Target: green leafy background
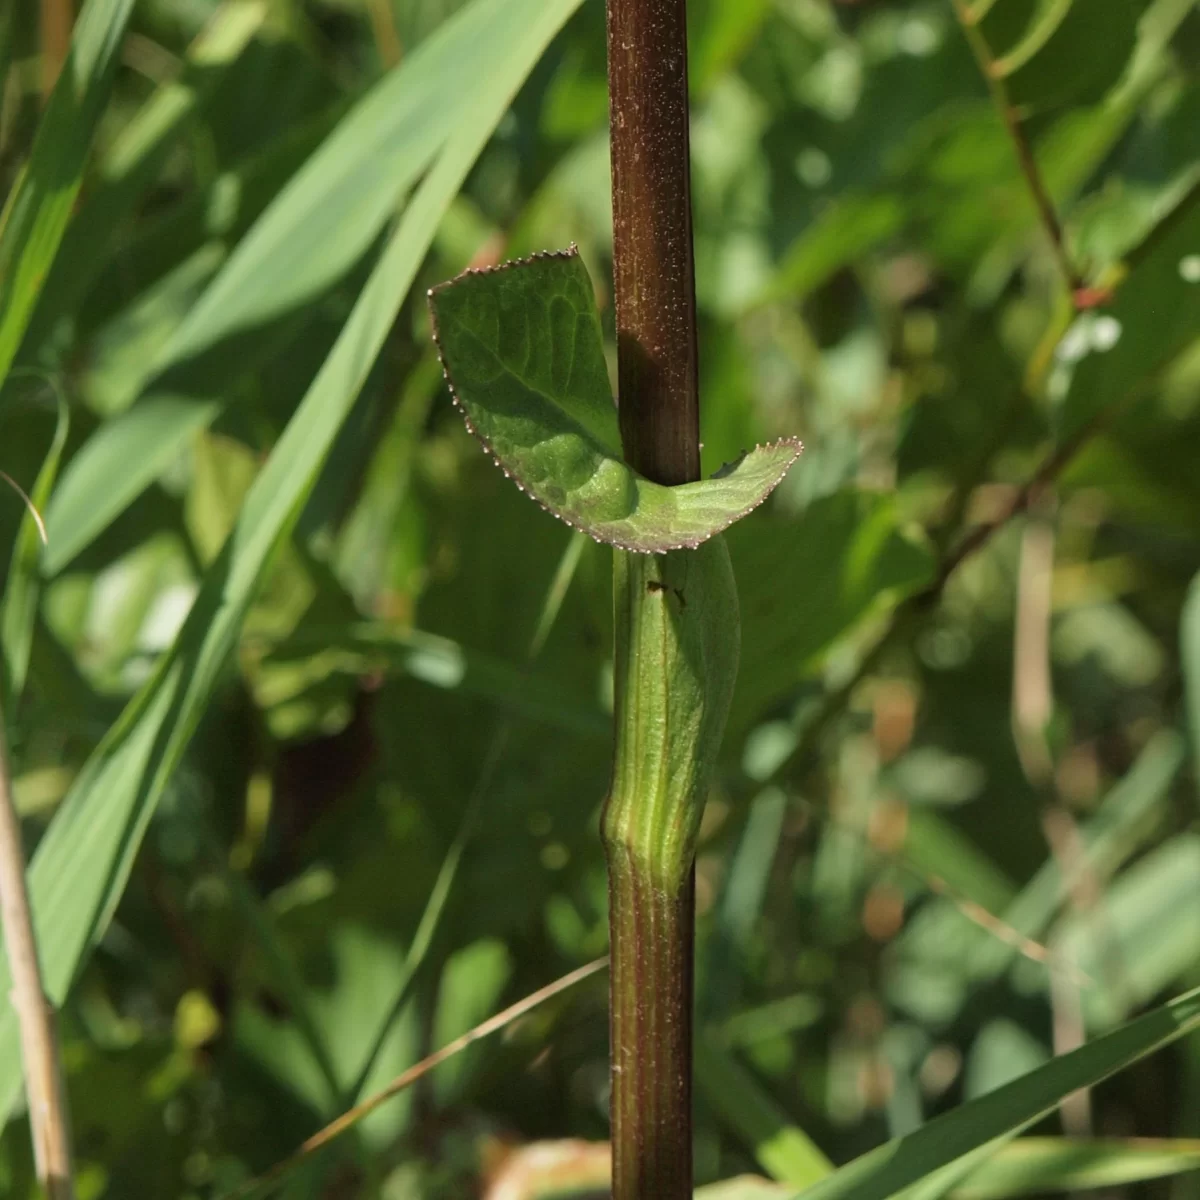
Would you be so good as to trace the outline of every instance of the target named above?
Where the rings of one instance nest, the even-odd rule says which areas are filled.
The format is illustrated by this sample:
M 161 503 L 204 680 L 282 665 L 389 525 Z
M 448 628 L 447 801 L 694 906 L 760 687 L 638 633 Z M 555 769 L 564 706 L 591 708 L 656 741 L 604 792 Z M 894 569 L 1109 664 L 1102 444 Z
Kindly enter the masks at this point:
M 576 0 L 86 0 L 52 97 L 42 97 L 42 15 L 65 0 L 11 0 L 0 17 L 0 465 L 45 511 L 47 547 L 15 494 L 0 487 L 0 687 L 44 968 L 60 1021 L 83 1199 L 223 1196 L 431 1049 L 606 950 L 605 881 L 596 828 L 611 758 L 611 553 L 546 516 L 483 455 L 450 402 L 433 345 L 425 290 L 463 271 L 577 243 L 598 300 L 603 363 L 614 369 L 603 4 Z M 768 504 L 725 534 L 739 583 L 743 664 L 698 859 L 696 1175 L 707 1200 L 936 1194 L 979 1200 L 1089 1188 L 1190 1200 L 1198 1187 L 1200 916 L 1200 9 L 1193 0 L 692 0 L 693 172 L 705 476 L 753 446 L 798 435 L 806 451 Z M 607 1135 L 605 991 L 599 975 L 453 1060 L 284 1181 L 287 1197 L 461 1198 L 520 1176 L 529 1198 L 602 1190 L 594 1149 Z M 0 1008 L 0 1195 L 35 1196 L 12 1011 Z M 1028 143 L 1089 306 L 1076 311 L 1000 111 Z M 566 1166 L 539 1179 L 530 1164 L 552 1141 Z M 962 539 L 994 522 L 997 530 L 960 559 Z M 1049 488 L 1021 490 L 1046 463 Z

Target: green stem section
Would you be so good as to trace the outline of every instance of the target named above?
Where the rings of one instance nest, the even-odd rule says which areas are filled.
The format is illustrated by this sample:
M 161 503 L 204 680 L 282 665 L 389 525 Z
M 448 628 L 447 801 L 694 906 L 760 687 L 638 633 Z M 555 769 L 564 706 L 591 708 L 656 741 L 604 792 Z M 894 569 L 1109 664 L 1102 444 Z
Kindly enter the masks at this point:
M 615 670 L 614 684 L 616 737 L 612 786 L 601 823 L 610 878 L 613 1200 L 683 1200 L 691 1195 L 691 1073 L 694 916 L 692 870 L 697 838 L 736 677 L 739 637 L 736 589 L 725 543 L 718 537 L 697 549 L 660 555 L 614 552 Z

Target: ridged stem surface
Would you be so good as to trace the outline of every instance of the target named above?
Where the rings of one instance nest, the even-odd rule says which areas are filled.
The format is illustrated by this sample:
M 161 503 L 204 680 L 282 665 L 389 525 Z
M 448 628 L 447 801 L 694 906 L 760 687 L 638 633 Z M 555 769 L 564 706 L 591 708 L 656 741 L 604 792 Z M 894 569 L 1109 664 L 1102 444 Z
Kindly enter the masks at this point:
M 693 865 L 697 839 L 736 676 L 739 626 L 735 585 L 726 547 L 719 537 L 697 549 L 652 556 L 618 551 L 614 555 L 615 662 L 614 679 L 616 739 L 612 783 L 601 824 L 608 862 L 610 907 L 613 1189 L 614 1200 L 684 1200 L 691 1196 L 691 1108 L 694 903 Z
M 692 1195 L 692 1127 L 691 1114 L 694 891 L 692 864 L 709 756 L 697 739 L 712 728 L 706 688 L 706 566 L 690 586 L 687 553 L 651 556 L 614 553 L 616 624 L 616 745 L 613 784 L 603 822 L 610 891 L 613 1200 L 686 1200 Z M 686 0 L 607 0 L 619 416 L 624 459 L 639 473 L 658 484 L 679 485 L 700 479 L 696 320 L 691 218 Z M 704 558 L 716 568 L 718 597 L 734 596 L 723 545 Z
M 692 1007 L 694 903 L 691 871 L 674 895 L 653 882 L 644 867 L 618 849 L 608 853 L 612 945 L 610 954 L 612 1051 L 613 1197 L 619 1200 L 690 1197 L 692 1189 L 691 1148 Z
M 622 438 L 627 462 L 648 478 L 668 486 L 700 479 L 697 352 L 690 188 L 688 85 L 685 0 L 608 0 L 608 61 L 613 192 L 615 309 L 618 340 L 618 390 Z

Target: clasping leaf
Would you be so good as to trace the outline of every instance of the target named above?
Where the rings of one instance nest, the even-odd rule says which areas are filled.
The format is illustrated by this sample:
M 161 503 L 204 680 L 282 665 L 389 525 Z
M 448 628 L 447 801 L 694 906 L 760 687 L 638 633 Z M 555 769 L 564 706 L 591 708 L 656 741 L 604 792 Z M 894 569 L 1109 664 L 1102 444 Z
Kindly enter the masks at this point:
M 599 541 L 634 552 L 659 553 L 698 546 L 759 505 L 782 479 L 803 448 L 797 438 L 757 447 L 710 479 L 667 488 L 643 478 L 623 461 L 616 408 L 611 394 L 593 285 L 575 247 L 490 269 L 469 271 L 429 293 L 435 334 L 448 384 L 468 426 L 507 475 L 551 513 Z

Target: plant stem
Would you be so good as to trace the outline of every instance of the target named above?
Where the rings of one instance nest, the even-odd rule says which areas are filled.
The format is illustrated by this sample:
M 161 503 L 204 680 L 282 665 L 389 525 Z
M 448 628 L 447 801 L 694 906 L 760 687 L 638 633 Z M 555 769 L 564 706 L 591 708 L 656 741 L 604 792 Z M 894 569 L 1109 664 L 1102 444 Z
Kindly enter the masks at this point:
M 52 1010 L 44 992 L 25 879 L 25 866 L 18 821 L 13 802 L 3 714 L 0 710 L 0 915 L 12 983 L 12 1000 L 19 1022 L 31 1137 L 38 1178 L 49 1200 L 73 1200 L 70 1133 Z
M 978 25 L 978 21 L 967 0 L 952 0 L 955 14 L 987 84 L 994 105 L 1013 146 L 1018 164 L 1063 278 L 1075 303 L 1086 284 L 1069 257 L 1061 224 L 1017 110 Z
M 694 923 L 694 885 L 690 870 L 680 891 L 670 892 L 657 884 L 637 858 L 610 844 L 608 848 L 610 916 L 612 1075 L 611 1111 L 613 1158 L 612 1195 L 615 1200 L 688 1197 L 692 1191 L 692 1015 Z
M 660 484 L 673 485 L 700 479 L 697 349 L 691 212 L 685 0 L 608 0 L 608 46 L 614 233 L 614 263 L 620 418 L 625 457 L 638 472 Z
M 607 13 L 614 232 L 614 263 L 620 423 L 625 459 L 643 476 L 669 486 L 700 479 L 697 345 L 690 186 L 686 0 L 608 0 Z M 611 795 L 603 823 L 610 896 L 612 1127 L 614 1200 L 684 1200 L 692 1195 L 692 1025 L 694 933 L 694 885 L 691 861 L 668 869 L 620 836 L 622 806 L 639 809 L 631 826 L 644 827 L 654 803 L 651 796 L 626 797 L 618 804 Z M 645 587 L 641 571 L 617 571 L 617 602 L 637 611 Z M 627 661 L 629 647 L 616 646 L 616 663 Z M 618 640 L 629 636 L 630 624 L 618 622 Z M 617 679 L 618 705 L 630 680 Z M 639 592 L 622 598 L 622 585 Z

